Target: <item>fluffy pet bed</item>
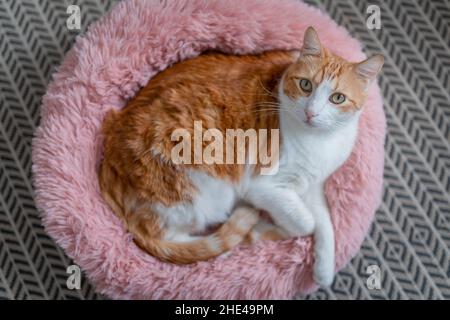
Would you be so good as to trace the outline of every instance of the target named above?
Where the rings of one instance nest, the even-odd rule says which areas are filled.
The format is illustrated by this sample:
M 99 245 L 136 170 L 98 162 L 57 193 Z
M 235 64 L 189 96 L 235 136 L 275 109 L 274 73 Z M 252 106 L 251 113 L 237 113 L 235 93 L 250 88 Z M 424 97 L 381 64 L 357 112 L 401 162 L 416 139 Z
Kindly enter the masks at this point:
M 210 261 L 184 266 L 163 263 L 141 251 L 134 243 L 122 224 L 109 209 L 100 195 L 97 177 L 97 170 L 102 154 L 102 139 L 100 129 L 104 116 L 109 109 L 123 107 L 129 99 L 157 73 L 175 62 L 194 57 L 207 50 L 217 50 L 232 54 L 255 54 L 266 50 L 299 48 L 306 28 L 311 25 L 316 29 L 324 45 L 345 58 L 357 61 L 365 57 L 358 42 L 322 12 L 298 1 L 284 0 L 221 0 L 143 1 L 134 0 L 120 2 L 107 16 L 91 26 L 83 37 L 79 37 L 54 77 L 43 100 L 41 124 L 36 133 L 33 148 L 33 167 L 37 206 L 42 212 L 44 226 L 49 234 L 84 271 L 99 293 L 118 299 L 232 299 L 289 298 L 298 292 L 307 293 L 317 289 L 312 279 L 313 238 L 292 239 L 280 242 L 264 242 L 251 247 L 237 247 L 230 254 Z M 329 179 L 326 189 L 336 235 L 336 270 L 340 269 L 356 254 L 371 223 L 381 195 L 385 128 L 385 119 L 378 87 L 374 83 L 362 118 L 358 140 L 351 159 Z

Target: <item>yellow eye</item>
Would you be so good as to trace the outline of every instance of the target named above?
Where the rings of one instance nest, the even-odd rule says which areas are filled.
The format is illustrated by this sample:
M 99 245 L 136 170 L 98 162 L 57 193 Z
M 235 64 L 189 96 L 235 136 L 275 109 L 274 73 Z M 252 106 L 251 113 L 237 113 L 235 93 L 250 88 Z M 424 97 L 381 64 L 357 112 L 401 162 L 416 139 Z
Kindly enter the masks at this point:
M 312 91 L 312 85 L 311 81 L 310 81 L 307 79 L 301 79 L 299 84 L 300 84 L 301 89 L 306 92 L 309 93 Z
M 346 101 L 346 96 L 340 93 L 334 93 L 334 94 L 330 96 L 329 100 L 333 103 L 339 105 L 337 104 L 341 104 Z

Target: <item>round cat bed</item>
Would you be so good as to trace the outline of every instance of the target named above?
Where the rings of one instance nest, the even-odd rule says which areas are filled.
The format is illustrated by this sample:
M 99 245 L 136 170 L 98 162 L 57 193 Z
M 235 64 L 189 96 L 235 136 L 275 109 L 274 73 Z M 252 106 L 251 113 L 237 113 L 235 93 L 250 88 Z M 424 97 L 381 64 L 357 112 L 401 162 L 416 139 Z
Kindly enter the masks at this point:
M 209 261 L 183 266 L 164 263 L 146 254 L 136 246 L 120 221 L 107 206 L 100 195 L 97 172 L 102 153 L 102 140 L 100 130 L 103 118 L 109 109 L 123 107 L 129 99 L 157 73 L 176 62 L 194 57 L 207 50 L 215 50 L 232 54 L 256 54 L 267 50 L 300 48 L 304 32 L 310 24 L 317 30 L 323 45 L 347 59 L 357 61 L 364 59 L 360 44 L 322 12 L 296 0 L 227 0 L 137 1 L 121 1 L 108 15 L 92 25 L 83 37 L 79 37 L 55 75 L 43 100 L 42 117 L 33 145 L 33 168 L 37 207 L 41 210 L 46 231 L 83 270 L 98 292 L 119 299 L 256 299 L 289 298 L 298 293 L 308 293 L 318 288 L 312 280 L 313 242 L 311 237 L 286 240 L 279 242 L 262 242 L 250 247 L 236 247 L 231 253 Z M 384 151 L 385 119 L 378 87 L 375 83 L 371 88 L 368 101 L 361 119 L 358 142 L 350 158 L 327 182 L 326 191 L 336 235 L 336 270 L 342 268 L 357 252 L 369 227 L 381 197 Z

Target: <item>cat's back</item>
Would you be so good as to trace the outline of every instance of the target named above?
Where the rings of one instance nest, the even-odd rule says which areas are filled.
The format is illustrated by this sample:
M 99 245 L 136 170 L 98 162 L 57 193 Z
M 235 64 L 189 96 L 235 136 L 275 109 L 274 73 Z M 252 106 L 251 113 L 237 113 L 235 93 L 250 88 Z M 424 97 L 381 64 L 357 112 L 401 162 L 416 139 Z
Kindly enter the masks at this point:
M 153 77 L 122 110 L 110 113 L 106 118 L 103 125 L 105 140 L 105 153 L 114 154 L 125 165 L 134 159 L 146 154 L 151 147 L 153 151 L 159 145 L 157 152 L 169 157 L 173 143 L 170 138 L 175 129 L 182 128 L 193 132 L 194 121 L 201 121 L 204 129 L 211 128 L 227 129 L 236 128 L 254 128 L 257 124 L 269 128 L 276 127 L 278 121 L 275 114 L 270 114 L 272 118 L 260 121 L 256 118 L 261 115 L 253 110 L 253 106 L 266 102 L 257 99 L 274 100 L 274 96 L 268 95 L 266 91 L 272 91 L 285 70 L 296 58 L 294 52 L 284 51 L 271 51 L 256 55 L 229 55 L 218 53 L 208 53 L 173 65 Z
M 155 76 L 149 82 L 138 94 L 136 98 L 149 98 L 156 96 L 167 96 L 166 93 L 178 95 L 187 94 L 194 96 L 201 89 L 212 91 L 219 90 L 223 93 L 226 92 L 232 92 L 237 93 L 244 88 L 249 86 L 258 79 L 265 81 L 274 78 L 279 78 L 288 65 L 292 63 L 295 58 L 295 54 L 290 51 L 269 51 L 264 53 L 256 55 L 231 55 L 215 52 L 206 53 L 194 58 L 177 63 L 169 67 Z
M 221 79 L 235 79 L 240 76 L 253 72 L 260 73 L 267 73 L 279 71 L 294 61 L 294 53 L 287 51 L 270 51 L 255 55 L 229 55 L 217 52 L 211 52 L 203 54 L 195 58 L 184 61 L 173 65 L 160 73 L 149 82 L 149 86 L 164 79 L 171 80 L 175 80 L 179 77 L 197 77 L 202 79 L 220 76 Z

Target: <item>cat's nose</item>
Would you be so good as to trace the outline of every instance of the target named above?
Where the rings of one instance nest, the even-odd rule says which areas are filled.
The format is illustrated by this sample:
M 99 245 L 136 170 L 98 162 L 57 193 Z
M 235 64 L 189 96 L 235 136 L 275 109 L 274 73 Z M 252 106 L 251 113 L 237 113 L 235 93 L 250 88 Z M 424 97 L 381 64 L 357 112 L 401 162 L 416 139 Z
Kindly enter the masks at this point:
M 309 120 L 318 115 L 315 114 L 311 111 L 307 109 L 304 110 L 305 115 L 307 118 Z

